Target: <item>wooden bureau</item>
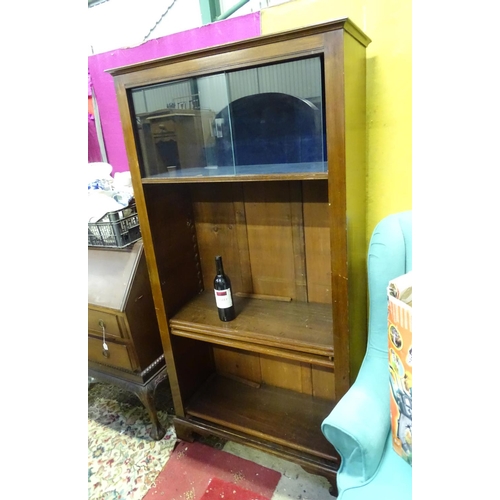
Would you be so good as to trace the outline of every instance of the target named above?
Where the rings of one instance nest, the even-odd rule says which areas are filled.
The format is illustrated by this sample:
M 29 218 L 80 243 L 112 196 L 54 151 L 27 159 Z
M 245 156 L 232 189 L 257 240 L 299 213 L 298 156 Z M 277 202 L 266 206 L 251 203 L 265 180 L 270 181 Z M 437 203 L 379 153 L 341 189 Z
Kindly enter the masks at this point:
M 151 435 L 154 439 L 161 439 L 166 432 L 158 420 L 154 399 L 156 386 L 167 377 L 165 361 L 156 317 L 143 248 L 142 239 L 124 249 L 88 248 L 88 362 L 90 379 L 114 384 L 135 393 L 146 407 L 153 424 Z

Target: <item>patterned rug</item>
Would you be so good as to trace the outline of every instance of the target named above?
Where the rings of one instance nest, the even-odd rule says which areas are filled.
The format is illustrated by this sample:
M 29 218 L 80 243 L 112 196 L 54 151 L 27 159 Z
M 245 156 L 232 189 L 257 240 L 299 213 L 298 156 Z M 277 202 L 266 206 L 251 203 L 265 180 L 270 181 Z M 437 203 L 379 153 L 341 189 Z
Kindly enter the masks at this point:
M 171 422 L 173 411 L 169 385 L 167 380 L 156 389 L 156 402 L 159 419 L 165 427 L 167 431 L 163 439 L 155 442 L 149 435 L 151 424 L 146 409 L 134 394 L 108 384 L 94 383 L 89 386 L 88 395 L 88 500 L 141 500 L 154 483 L 170 456 L 176 442 L 175 431 Z
M 134 394 L 108 384 L 94 383 L 89 386 L 88 395 L 88 500 L 231 500 L 266 500 L 297 499 L 334 500 L 321 483 L 319 488 L 308 481 L 307 474 L 299 467 L 274 457 L 263 460 L 266 455 L 213 436 L 201 438 L 193 444 L 177 440 L 172 422 L 174 412 L 169 383 L 165 381 L 157 388 L 155 400 L 159 418 L 166 430 L 165 438 L 155 442 L 149 435 L 151 424 L 146 409 Z

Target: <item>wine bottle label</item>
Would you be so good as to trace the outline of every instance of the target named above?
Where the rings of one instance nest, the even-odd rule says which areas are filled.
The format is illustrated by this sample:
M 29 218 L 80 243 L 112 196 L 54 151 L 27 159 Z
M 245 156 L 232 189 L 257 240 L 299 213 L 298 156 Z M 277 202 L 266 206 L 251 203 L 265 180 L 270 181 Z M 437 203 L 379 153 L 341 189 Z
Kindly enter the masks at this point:
M 218 308 L 225 309 L 231 307 L 233 304 L 231 290 L 229 287 L 228 289 L 222 290 L 214 290 L 216 300 L 216 304 Z

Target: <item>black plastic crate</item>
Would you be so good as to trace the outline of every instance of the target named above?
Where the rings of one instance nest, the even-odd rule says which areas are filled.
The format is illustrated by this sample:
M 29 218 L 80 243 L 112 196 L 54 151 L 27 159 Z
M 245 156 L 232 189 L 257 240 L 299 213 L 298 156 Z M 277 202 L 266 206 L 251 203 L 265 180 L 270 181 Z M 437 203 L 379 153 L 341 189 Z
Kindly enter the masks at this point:
M 98 221 L 94 223 L 88 223 L 88 246 L 95 247 L 124 248 L 141 238 L 141 234 L 140 229 L 136 206 L 134 203 L 129 206 L 119 210 L 108 213 Z

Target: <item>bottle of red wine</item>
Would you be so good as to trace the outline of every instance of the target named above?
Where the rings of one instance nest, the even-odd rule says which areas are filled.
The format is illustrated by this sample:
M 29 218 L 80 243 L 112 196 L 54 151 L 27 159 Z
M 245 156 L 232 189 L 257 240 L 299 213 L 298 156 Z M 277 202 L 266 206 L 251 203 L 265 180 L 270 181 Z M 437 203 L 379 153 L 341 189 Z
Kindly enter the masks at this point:
M 224 272 L 222 260 L 221 256 L 215 256 L 216 268 L 216 275 L 214 281 L 214 290 L 217 308 L 220 320 L 226 322 L 233 320 L 235 317 L 235 312 L 231 290 L 231 283 L 229 277 Z

